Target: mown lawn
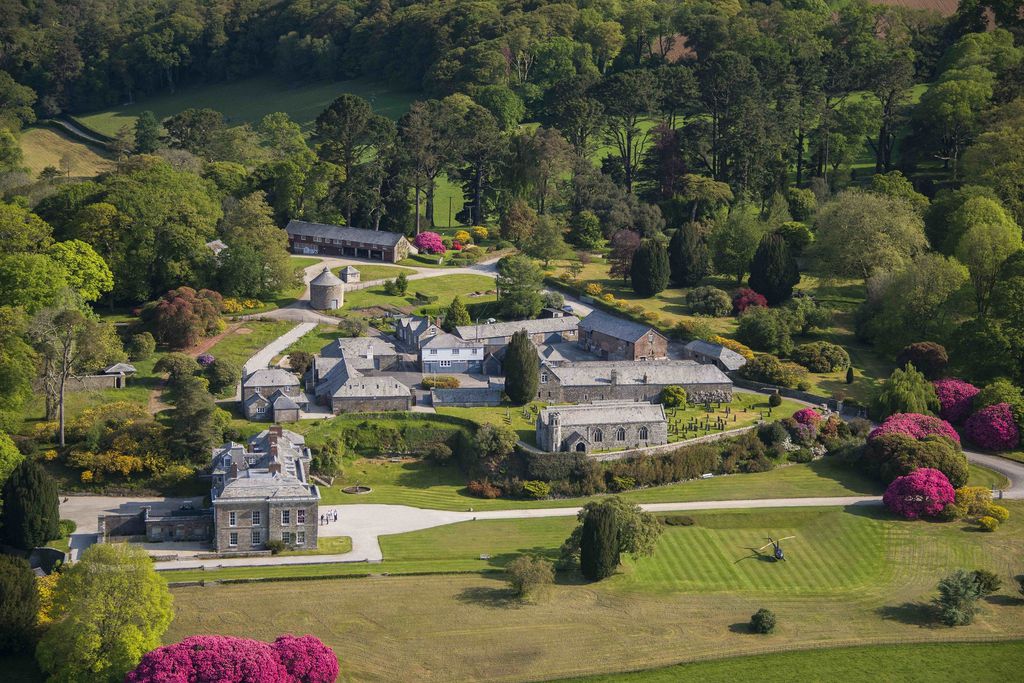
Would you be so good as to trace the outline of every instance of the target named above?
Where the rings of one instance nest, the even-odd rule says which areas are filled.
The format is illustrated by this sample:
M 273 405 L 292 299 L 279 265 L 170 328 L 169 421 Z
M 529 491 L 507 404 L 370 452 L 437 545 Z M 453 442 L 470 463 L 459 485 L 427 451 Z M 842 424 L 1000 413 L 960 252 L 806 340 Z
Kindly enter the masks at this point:
M 352 551 L 352 541 L 350 537 L 327 537 L 319 536 L 316 550 L 288 550 L 280 552 L 277 556 L 297 556 L 320 555 L 330 555 L 346 553 Z
M 315 329 L 302 336 L 299 340 L 285 350 L 284 355 L 297 351 L 305 351 L 311 353 L 317 353 L 326 345 L 336 339 L 344 335 L 335 328 L 328 325 L 318 325 Z
M 343 311 L 338 312 L 342 315 L 350 311 L 374 307 L 396 308 L 405 312 L 411 312 L 426 308 L 437 310 L 450 304 L 452 299 L 458 294 L 467 305 L 478 303 L 492 302 L 496 300 L 494 279 L 483 275 L 453 274 L 453 275 L 410 281 L 407 296 L 392 296 L 385 293 L 383 285 L 347 293 Z M 439 297 L 436 301 L 429 303 L 416 301 L 414 292 L 420 292 L 425 295 Z
M 296 323 L 287 321 L 266 321 L 254 320 L 244 322 L 236 329 L 228 334 L 210 348 L 208 352 L 217 358 L 222 358 L 230 361 L 242 367 L 251 356 L 272 341 L 295 327 Z
M 174 589 L 176 618 L 164 640 L 171 643 L 191 634 L 212 632 L 271 640 L 281 633 L 312 633 L 334 648 L 342 663 L 344 680 L 511 681 L 558 678 L 673 665 L 685 661 L 800 649 L 931 641 L 1022 639 L 1021 601 L 1009 579 L 1024 562 L 1024 505 L 1011 501 L 1012 519 L 995 534 L 974 533 L 963 525 L 896 521 L 879 508 L 845 510 L 838 508 L 693 512 L 694 526 L 668 528 L 651 558 L 626 562 L 617 576 L 593 585 L 566 576 L 527 603 L 514 599 L 498 576 L 398 576 L 274 583 L 275 610 L 253 600 L 253 585 L 213 585 Z M 430 563 L 453 568 L 472 563 L 495 567 L 519 552 L 552 553 L 573 525 L 573 518 L 470 522 L 383 539 L 385 561 L 378 565 L 355 565 L 364 572 L 380 573 Z M 990 568 L 1005 580 L 1002 590 L 984 603 L 974 625 L 954 629 L 932 626 L 929 606 L 937 580 L 957 567 Z M 744 558 L 769 535 L 791 535 L 784 564 Z M 779 618 L 776 632 L 767 636 L 749 634 L 746 624 L 758 607 L 770 607 Z M 822 662 L 807 676 L 789 676 L 781 680 L 843 680 Z M 868 657 L 858 663 L 877 680 L 903 680 L 883 674 Z M 743 670 L 735 680 L 757 679 L 758 667 Z M 969 680 L 985 680 L 990 669 L 982 667 Z M 998 680 L 1015 680 L 1016 668 Z M 220 575 L 205 571 L 207 580 Z
M 930 683 L 940 679 L 948 683 L 1000 683 L 1016 679 L 1024 667 L 1024 641 L 997 642 L 892 644 L 881 646 L 818 649 L 739 657 L 676 665 L 660 669 L 568 679 L 563 679 L 563 683 L 734 683 L 738 681 L 757 681 L 771 683 L 788 683 L 792 681 L 842 681 L 846 683 L 876 683 L 880 681 L 900 681 L 904 683 Z
M 361 263 L 354 266 L 360 271 L 360 282 L 367 282 L 382 279 L 392 279 L 403 273 L 410 275 L 414 274 L 416 271 L 410 268 L 406 268 L 397 266 L 388 266 L 364 264 Z M 345 267 L 339 267 L 331 270 L 334 274 L 340 277 L 340 271 Z
M 113 136 L 125 125 L 133 126 L 138 115 L 149 109 L 160 119 L 174 115 L 188 108 L 209 108 L 223 113 L 229 126 L 257 122 L 266 114 L 283 111 L 308 131 L 318 115 L 343 93 L 352 93 L 367 99 L 377 112 L 396 120 L 405 113 L 416 96 L 411 93 L 400 92 L 382 83 L 359 80 L 311 83 L 297 86 L 271 77 L 255 77 L 237 81 L 182 88 L 173 93 L 162 94 L 127 105 L 76 117 L 86 125 L 102 133 Z
M 492 424 L 510 427 L 516 432 L 520 440 L 532 445 L 536 445 L 536 418 L 538 411 L 546 405 L 537 401 L 524 406 L 505 405 L 493 407 L 440 407 L 435 409 L 438 414 L 457 416 L 481 424 Z
M 380 459 L 358 459 L 345 468 L 344 476 L 332 487 L 321 488 L 324 504 L 376 503 L 409 505 L 415 507 L 448 510 L 485 510 L 581 506 L 588 498 L 569 498 L 535 501 L 498 499 L 486 500 L 467 495 L 465 477 L 455 464 L 439 466 L 416 460 L 395 463 Z M 727 475 L 620 493 L 623 498 L 640 503 L 830 496 L 877 495 L 881 493 L 880 486 L 859 473 L 835 463 L 826 458 L 808 464 L 786 465 L 764 473 Z M 357 496 L 341 493 L 340 488 L 357 483 L 373 487 L 372 493 Z

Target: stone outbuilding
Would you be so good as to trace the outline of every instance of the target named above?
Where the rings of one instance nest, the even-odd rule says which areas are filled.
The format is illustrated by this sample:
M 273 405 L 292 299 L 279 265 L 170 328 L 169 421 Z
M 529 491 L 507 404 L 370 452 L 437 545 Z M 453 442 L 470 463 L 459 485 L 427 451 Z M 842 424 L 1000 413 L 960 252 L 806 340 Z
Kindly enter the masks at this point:
M 353 266 L 349 265 L 341 269 L 340 274 L 341 279 L 347 284 L 358 283 L 361 281 L 361 275 L 359 270 Z
M 310 304 L 312 308 L 319 310 L 335 310 L 341 308 L 344 302 L 344 283 L 325 266 L 322 272 L 310 282 Z

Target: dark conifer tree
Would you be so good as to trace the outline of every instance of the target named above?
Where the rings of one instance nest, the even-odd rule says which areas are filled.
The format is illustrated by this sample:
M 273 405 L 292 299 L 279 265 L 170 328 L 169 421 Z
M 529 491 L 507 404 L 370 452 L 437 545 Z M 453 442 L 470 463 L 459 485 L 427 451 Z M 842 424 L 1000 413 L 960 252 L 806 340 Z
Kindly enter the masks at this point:
M 44 545 L 49 541 L 59 537 L 59 505 L 57 487 L 54 481 L 47 472 L 34 461 L 26 460 L 18 465 L 4 484 L 2 493 L 3 507 L 2 526 L 0 530 L 0 540 L 9 545 L 25 550 Z
M 505 376 L 505 392 L 513 403 L 521 405 L 527 403 L 536 397 L 539 380 L 539 359 L 536 349 L 524 329 L 512 335 L 505 357 L 503 365 Z
M 691 287 L 696 285 L 711 272 L 709 248 L 700 233 L 699 226 L 695 223 L 687 223 L 683 228 L 676 230 L 670 241 L 669 248 L 669 259 L 671 278 L 672 283 L 679 287 Z
M 607 504 L 593 507 L 588 512 L 582 526 L 580 544 L 580 564 L 583 577 L 596 582 L 611 575 L 616 571 L 620 561 L 620 544 L 618 523 L 615 508 Z
M 800 280 L 800 274 L 796 263 L 783 237 L 775 231 L 763 237 L 751 262 L 749 281 L 751 288 L 764 296 L 770 305 L 774 306 L 790 298 L 794 287 Z
M 22 558 L 6 555 L 0 555 L 0 652 L 13 653 L 25 647 L 31 647 L 34 639 L 39 603 L 35 576 L 28 562 Z
M 662 291 L 668 286 L 670 271 L 667 251 L 663 245 L 655 240 L 644 240 L 634 256 L 631 268 L 631 280 L 634 291 L 641 296 L 650 297 Z

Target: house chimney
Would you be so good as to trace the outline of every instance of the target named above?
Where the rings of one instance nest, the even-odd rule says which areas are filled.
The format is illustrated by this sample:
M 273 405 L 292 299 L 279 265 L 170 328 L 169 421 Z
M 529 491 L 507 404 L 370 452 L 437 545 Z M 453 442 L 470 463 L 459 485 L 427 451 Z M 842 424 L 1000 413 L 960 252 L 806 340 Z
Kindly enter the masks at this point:
M 281 464 L 278 462 L 273 462 L 269 464 L 268 470 L 270 474 L 281 474 Z
M 610 381 L 612 385 L 617 385 L 618 381 L 618 372 L 615 368 L 610 371 Z
M 236 463 L 232 463 L 230 469 L 229 475 L 231 479 L 236 479 L 238 476 L 238 466 Z
M 272 459 L 276 460 L 278 456 L 278 448 L 276 440 L 270 444 L 269 453 Z
M 269 434 L 273 436 L 273 437 L 278 437 L 283 436 L 283 428 L 279 425 L 274 425 L 269 428 Z M 276 438 L 274 439 L 276 442 Z

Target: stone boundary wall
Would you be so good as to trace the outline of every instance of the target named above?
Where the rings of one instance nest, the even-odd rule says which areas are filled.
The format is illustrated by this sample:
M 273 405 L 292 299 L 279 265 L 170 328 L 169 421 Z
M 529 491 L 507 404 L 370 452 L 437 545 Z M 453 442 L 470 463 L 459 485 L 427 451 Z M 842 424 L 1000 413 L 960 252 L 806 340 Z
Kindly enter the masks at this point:
M 753 425 L 711 434 L 671 443 L 643 448 L 604 453 L 586 454 L 587 458 L 598 462 L 618 460 L 636 456 L 653 455 L 658 455 L 696 444 L 711 442 L 740 435 L 755 429 L 764 422 L 763 420 Z M 556 454 L 519 441 L 517 446 L 529 452 L 544 455 L 551 455 Z
M 798 390 L 749 380 L 738 376 L 734 373 L 729 374 L 736 387 L 769 394 L 778 391 L 781 396 L 821 406 L 825 406 L 829 403 L 830 399 Z

